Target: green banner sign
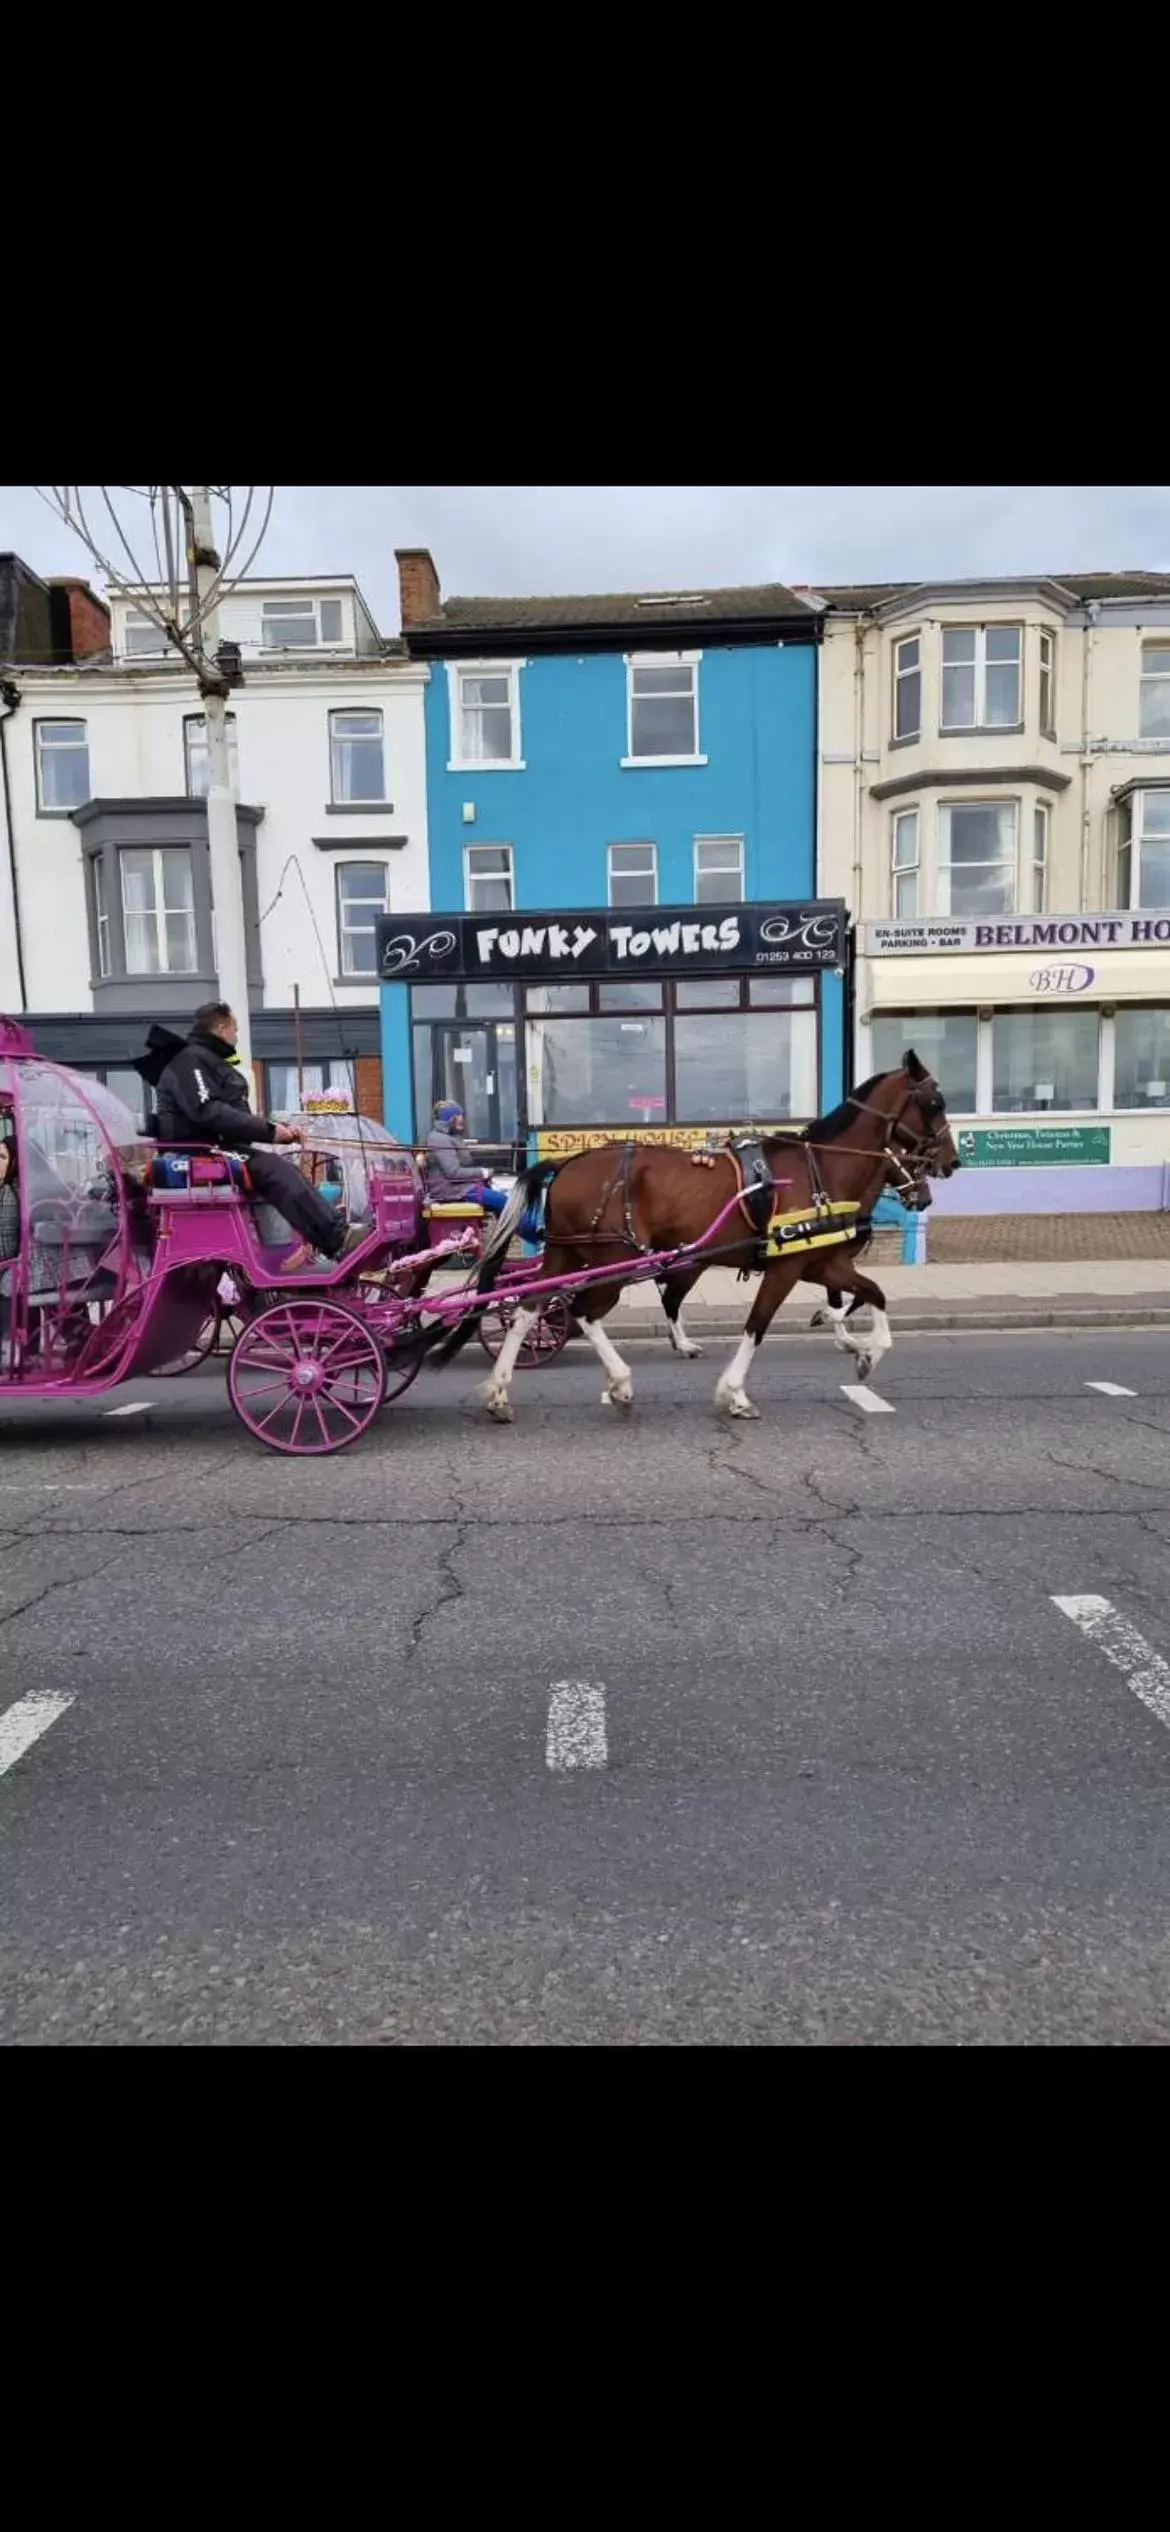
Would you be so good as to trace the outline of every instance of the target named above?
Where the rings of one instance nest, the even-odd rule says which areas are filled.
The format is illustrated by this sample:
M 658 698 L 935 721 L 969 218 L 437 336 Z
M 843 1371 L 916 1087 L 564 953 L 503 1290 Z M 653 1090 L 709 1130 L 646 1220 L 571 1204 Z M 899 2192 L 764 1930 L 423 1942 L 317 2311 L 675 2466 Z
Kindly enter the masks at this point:
M 1109 1166 L 1111 1158 L 1111 1129 L 1106 1126 L 1065 1126 L 1055 1125 L 997 1129 L 953 1129 L 962 1166 L 990 1168 Z

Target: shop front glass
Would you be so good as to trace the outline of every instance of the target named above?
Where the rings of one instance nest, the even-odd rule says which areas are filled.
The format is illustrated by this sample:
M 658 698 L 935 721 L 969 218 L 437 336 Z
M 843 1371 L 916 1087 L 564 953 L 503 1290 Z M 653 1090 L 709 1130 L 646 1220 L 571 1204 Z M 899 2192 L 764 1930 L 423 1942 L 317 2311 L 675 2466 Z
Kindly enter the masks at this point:
M 1093 1008 L 1070 1010 L 1030 1009 L 996 1011 L 992 1020 L 993 1108 L 996 1113 L 1030 1113 L 1065 1110 L 1096 1110 L 1098 1103 L 1098 1012 Z
M 1144 1008 L 1119 1006 L 1115 1026 L 1115 1108 L 1125 1110 L 1170 1107 L 1170 1006 Z
M 413 1053 L 416 1132 L 420 1141 L 425 1141 L 436 1102 L 455 1101 L 462 1107 L 471 1143 L 510 1148 L 518 1136 L 517 1040 L 513 989 L 506 985 L 450 985 L 412 989 Z
M 875 1014 L 872 1026 L 872 1062 L 875 1073 L 898 1069 L 911 1048 L 940 1084 L 951 1116 L 977 1113 L 977 1019 L 975 1013 L 921 1011 Z

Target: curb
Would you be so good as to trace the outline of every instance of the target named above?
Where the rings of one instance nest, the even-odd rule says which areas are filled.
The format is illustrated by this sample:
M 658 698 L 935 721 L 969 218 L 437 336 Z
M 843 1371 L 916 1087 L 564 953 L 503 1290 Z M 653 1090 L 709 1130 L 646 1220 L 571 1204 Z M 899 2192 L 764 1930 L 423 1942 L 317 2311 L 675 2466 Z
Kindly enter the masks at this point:
M 888 1307 L 891 1332 L 1007 1332 L 1031 1330 L 1170 1327 L 1170 1303 L 1120 1302 L 1110 1305 L 1075 1299 L 1063 1307 L 1058 1304 L 1012 1305 L 1009 1296 L 1000 1304 L 910 1305 Z M 616 1312 L 610 1324 L 619 1341 L 668 1341 L 662 1313 Z M 738 1314 L 714 1307 L 708 1313 L 692 1312 L 686 1322 L 690 1334 L 699 1342 L 706 1336 L 735 1338 L 742 1334 L 747 1311 Z M 808 1336 L 811 1309 L 788 1312 L 783 1306 L 772 1322 L 767 1335 Z

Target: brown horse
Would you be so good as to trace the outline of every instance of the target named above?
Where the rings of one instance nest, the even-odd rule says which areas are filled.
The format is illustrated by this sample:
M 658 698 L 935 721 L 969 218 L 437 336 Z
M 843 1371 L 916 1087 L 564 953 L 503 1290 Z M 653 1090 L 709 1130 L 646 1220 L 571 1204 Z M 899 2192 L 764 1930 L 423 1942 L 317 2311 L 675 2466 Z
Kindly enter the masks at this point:
M 613 1277 L 578 1290 L 571 1298 L 581 1328 L 607 1373 L 603 1401 L 627 1410 L 634 1400 L 631 1373 L 600 1325 L 641 1256 L 701 1240 L 741 1184 L 730 1153 L 696 1156 L 667 1147 L 635 1145 L 586 1149 L 558 1165 L 538 1164 L 519 1178 L 485 1246 L 476 1289 L 492 1289 L 519 1218 L 547 1186 L 543 1275 L 551 1279 L 613 1262 Z M 959 1162 L 939 1087 L 911 1050 L 897 1070 L 876 1075 L 800 1135 L 765 1137 L 761 1144 L 764 1167 L 782 1187 L 775 1209 L 813 1213 L 819 1198 L 859 1204 L 864 1219 L 888 1182 L 915 1203 L 923 1200 L 927 1176 L 949 1176 Z M 758 1415 L 745 1390 L 748 1370 L 777 1309 L 801 1277 L 823 1281 L 831 1297 L 851 1292 L 874 1306 L 876 1332 L 865 1370 L 890 1343 L 880 1289 L 858 1274 L 850 1253 L 861 1243 L 792 1254 L 767 1261 L 737 1354 L 717 1384 L 714 1403 L 738 1418 Z M 667 1321 L 675 1324 L 686 1294 L 711 1262 L 751 1269 L 760 1263 L 761 1233 L 738 1212 L 728 1215 L 706 1255 L 662 1278 Z M 494 1421 L 511 1422 L 510 1384 L 517 1354 L 536 1313 L 519 1307 L 482 1395 Z M 435 1349 L 435 1363 L 449 1361 L 472 1332 L 470 1315 Z M 845 1329 L 834 1313 L 837 1340 L 862 1351 Z

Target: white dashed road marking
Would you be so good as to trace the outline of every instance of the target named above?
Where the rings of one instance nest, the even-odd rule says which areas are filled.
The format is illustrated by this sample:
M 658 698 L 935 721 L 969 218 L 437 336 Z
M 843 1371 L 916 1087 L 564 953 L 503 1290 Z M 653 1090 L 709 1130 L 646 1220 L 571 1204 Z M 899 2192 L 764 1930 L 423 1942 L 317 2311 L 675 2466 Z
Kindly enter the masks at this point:
M 1088 1381 L 1085 1385 L 1089 1388 L 1107 1396 L 1116 1397 L 1131 1397 L 1137 1394 L 1133 1389 L 1108 1381 Z
M 150 1402 L 132 1402 L 104 1411 L 107 1417 L 124 1417 L 144 1414 L 150 1411 Z
M 604 1685 L 564 1681 L 552 1685 L 547 1726 L 546 1759 L 549 1769 L 555 1772 L 606 1766 L 608 1757 Z
M 23 1754 L 74 1702 L 73 1695 L 53 1692 L 31 1692 L 0 1714 L 0 1776 L 7 1772 Z
M 884 1396 L 867 1388 L 841 1383 L 842 1393 L 854 1404 L 865 1413 L 892 1413 L 897 1412 L 891 1402 Z
M 1052 1595 L 1056 1606 L 1079 1626 L 1091 1642 L 1097 1645 L 1110 1663 L 1124 1674 L 1132 1691 L 1164 1725 L 1170 1727 L 1170 1665 L 1116 1609 L 1108 1599 L 1096 1594 Z

